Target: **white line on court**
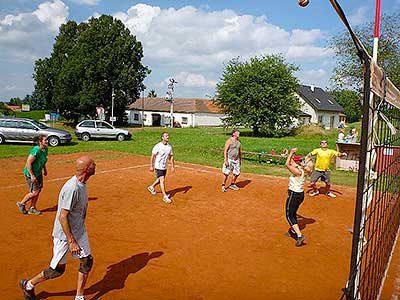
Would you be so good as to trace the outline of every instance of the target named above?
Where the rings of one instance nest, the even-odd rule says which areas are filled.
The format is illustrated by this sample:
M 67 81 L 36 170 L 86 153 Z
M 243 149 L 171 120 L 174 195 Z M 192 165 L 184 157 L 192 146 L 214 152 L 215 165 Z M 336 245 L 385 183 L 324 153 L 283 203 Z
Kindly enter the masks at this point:
M 140 165 L 127 167 L 115 169 L 106 170 L 104 171 L 99 171 L 95 173 L 97 174 L 101 174 L 113 172 L 126 170 L 130 169 L 134 169 L 144 167 L 149 165 L 147 164 L 143 165 Z M 0 187 L 0 190 L 4 190 L 9 189 L 26 186 L 26 183 L 23 184 L 11 185 L 10 186 Z M 46 184 L 47 183 L 55 182 L 68 179 L 72 177 L 73 176 L 70 176 L 66 177 L 61 177 L 48 180 L 46 180 Z

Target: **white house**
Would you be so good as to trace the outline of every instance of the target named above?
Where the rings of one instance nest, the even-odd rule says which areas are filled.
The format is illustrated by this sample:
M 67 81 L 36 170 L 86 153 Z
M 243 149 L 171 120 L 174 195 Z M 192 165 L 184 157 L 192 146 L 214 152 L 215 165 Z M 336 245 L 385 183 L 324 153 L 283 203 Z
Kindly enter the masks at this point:
M 178 122 L 183 127 L 210 126 L 219 126 L 223 125 L 222 120 L 225 115 L 221 113 L 219 109 L 212 101 L 204 99 L 192 99 L 174 98 L 173 111 L 174 122 Z M 170 112 L 171 104 L 163 98 L 144 98 L 138 99 L 130 105 L 126 111 L 128 118 L 128 123 L 138 125 L 142 125 L 142 119 L 145 126 L 168 126 L 170 123 Z
M 326 129 L 334 128 L 338 126 L 340 122 L 345 120 L 345 115 L 341 112 L 343 112 L 343 108 L 327 93 L 323 89 L 314 86 L 300 85 L 298 89 L 296 94 L 302 104 L 301 110 L 303 114 L 299 116 L 299 122 L 303 124 L 313 123 L 314 124 L 320 124 Z

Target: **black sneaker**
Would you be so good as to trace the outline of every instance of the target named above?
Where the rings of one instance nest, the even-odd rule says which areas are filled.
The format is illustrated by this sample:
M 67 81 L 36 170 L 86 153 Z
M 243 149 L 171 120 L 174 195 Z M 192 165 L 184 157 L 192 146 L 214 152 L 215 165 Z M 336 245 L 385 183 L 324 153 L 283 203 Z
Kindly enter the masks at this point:
M 22 202 L 18 202 L 16 203 L 19 209 L 22 214 L 26 214 L 28 213 L 26 209 L 25 204 L 20 203 Z
M 291 229 L 289 229 L 285 234 L 285 235 L 294 239 L 297 240 L 297 235 L 295 231 Z
M 299 236 L 301 237 L 297 237 L 295 245 L 297 246 L 295 247 L 300 247 L 302 245 L 306 238 L 304 235 Z
M 21 279 L 19 283 L 19 285 L 23 292 L 24 296 L 24 300 L 35 300 L 36 298 L 34 290 L 35 289 L 29 290 L 26 289 L 27 280 L 25 279 Z

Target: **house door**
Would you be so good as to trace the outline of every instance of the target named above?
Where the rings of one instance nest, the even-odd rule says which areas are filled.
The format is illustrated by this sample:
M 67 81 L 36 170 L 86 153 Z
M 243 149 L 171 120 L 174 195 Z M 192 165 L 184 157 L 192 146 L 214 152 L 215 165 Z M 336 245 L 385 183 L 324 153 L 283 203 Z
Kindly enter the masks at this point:
M 330 118 L 330 127 L 331 129 L 334 128 L 334 122 L 335 118 L 336 117 L 332 116 Z
M 152 114 L 152 126 L 161 126 L 161 115 L 159 114 Z

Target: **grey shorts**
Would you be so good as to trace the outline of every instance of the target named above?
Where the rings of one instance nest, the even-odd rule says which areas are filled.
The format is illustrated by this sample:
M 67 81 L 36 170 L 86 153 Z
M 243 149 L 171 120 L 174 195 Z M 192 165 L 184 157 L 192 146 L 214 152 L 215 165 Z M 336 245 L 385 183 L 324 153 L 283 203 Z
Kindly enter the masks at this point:
M 31 178 L 26 176 L 25 175 L 25 179 L 28 186 L 29 192 L 38 191 L 40 191 L 43 187 L 43 176 L 37 177 L 36 176 L 37 181 L 34 183 L 32 183 Z
M 165 170 L 155 169 L 156 176 L 157 178 L 161 177 L 165 177 L 167 172 L 167 170 Z
M 310 178 L 310 182 L 312 183 L 316 183 L 321 177 L 321 180 L 325 182 L 326 184 L 330 184 L 331 174 L 332 173 L 328 170 L 329 171 L 320 171 L 314 170 L 311 175 Z

